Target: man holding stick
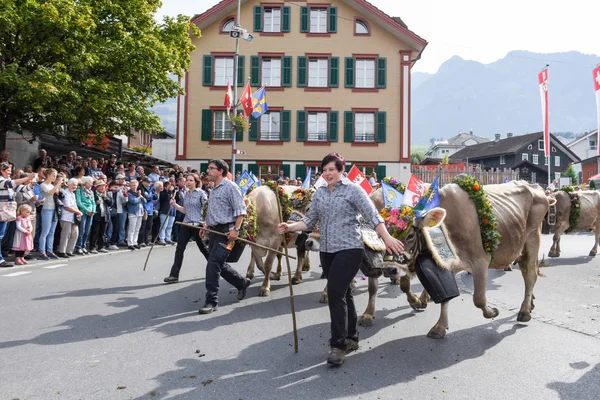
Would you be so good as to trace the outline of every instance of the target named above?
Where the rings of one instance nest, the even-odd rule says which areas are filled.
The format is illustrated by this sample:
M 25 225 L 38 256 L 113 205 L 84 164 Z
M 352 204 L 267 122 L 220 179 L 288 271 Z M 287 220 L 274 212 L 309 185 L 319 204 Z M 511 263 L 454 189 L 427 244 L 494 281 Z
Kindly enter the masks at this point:
M 246 214 L 246 206 L 240 191 L 235 183 L 225 178 L 229 171 L 228 165 L 222 160 L 210 160 L 207 170 L 207 176 L 210 182 L 214 182 L 214 187 L 208 200 L 208 206 L 205 227 L 218 232 L 227 233 L 227 237 L 209 233 L 209 254 L 206 272 L 206 296 L 205 305 L 199 309 L 199 314 L 208 314 L 217 310 L 218 304 L 219 276 L 223 277 L 229 283 L 238 289 L 237 299 L 241 301 L 245 297 L 247 288 L 251 283 L 250 279 L 244 278 L 226 262 L 228 256 L 238 235 L 243 219 Z M 201 230 L 200 234 L 201 238 L 206 233 Z

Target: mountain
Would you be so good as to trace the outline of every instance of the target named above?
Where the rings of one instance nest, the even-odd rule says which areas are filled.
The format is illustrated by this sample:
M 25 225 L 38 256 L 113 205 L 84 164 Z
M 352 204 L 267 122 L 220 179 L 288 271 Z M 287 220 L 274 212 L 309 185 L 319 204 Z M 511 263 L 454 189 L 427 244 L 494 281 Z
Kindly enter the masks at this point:
M 550 132 L 582 132 L 596 127 L 596 107 L 591 70 L 600 62 L 600 56 L 572 52 L 540 54 L 523 51 L 512 51 L 502 59 L 490 64 L 484 64 L 455 56 L 442 64 L 436 74 L 413 73 L 411 113 L 412 133 L 411 142 L 416 145 L 429 143 L 431 137 L 451 137 L 462 131 L 472 130 L 478 136 L 493 138 L 496 133 L 504 134 L 510 132 L 516 135 L 542 130 L 541 102 L 537 75 L 545 65 L 549 63 L 549 90 Z

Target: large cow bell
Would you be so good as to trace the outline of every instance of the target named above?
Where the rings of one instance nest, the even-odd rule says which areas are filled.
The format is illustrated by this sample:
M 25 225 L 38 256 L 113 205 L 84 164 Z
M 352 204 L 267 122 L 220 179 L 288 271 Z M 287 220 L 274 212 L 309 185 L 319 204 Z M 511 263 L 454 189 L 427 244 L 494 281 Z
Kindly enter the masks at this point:
M 430 254 L 422 254 L 418 256 L 415 268 L 418 278 L 432 299 L 437 304 L 446 302 L 460 295 L 459 290 L 454 275 L 451 271 L 438 267 Z

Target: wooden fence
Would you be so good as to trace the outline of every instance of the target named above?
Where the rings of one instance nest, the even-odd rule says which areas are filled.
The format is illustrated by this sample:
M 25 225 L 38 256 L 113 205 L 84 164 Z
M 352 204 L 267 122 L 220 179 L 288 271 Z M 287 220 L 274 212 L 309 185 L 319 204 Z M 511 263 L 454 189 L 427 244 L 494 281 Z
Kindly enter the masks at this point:
M 451 182 L 457 176 L 461 174 L 468 174 L 476 178 L 480 183 L 485 185 L 490 184 L 498 184 L 505 183 L 507 179 L 510 181 L 519 179 L 519 170 L 514 170 L 506 168 L 502 169 L 495 169 L 485 170 L 478 166 L 474 167 L 451 167 L 453 166 L 444 167 L 440 166 L 434 169 L 423 166 L 413 165 L 411 168 L 411 173 L 426 183 L 431 183 L 436 176 L 439 176 L 439 183 L 440 187 Z

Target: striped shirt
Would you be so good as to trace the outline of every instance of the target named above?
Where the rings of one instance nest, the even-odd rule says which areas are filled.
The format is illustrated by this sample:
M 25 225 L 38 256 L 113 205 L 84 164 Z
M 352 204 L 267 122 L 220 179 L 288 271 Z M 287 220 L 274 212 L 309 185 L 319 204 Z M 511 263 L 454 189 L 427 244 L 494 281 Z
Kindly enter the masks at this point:
M 332 253 L 348 249 L 365 248 L 359 228 L 358 215 L 362 215 L 367 224 L 374 228 L 384 221 L 364 190 L 358 185 L 353 183 L 346 178 L 342 178 L 330 192 L 327 186 L 321 187 L 314 194 L 310 208 L 306 215 L 302 220 L 309 228 L 313 228 L 320 220 L 320 244 L 321 252 Z
M 207 195 L 201 188 L 197 188 L 190 192 L 185 192 L 183 195 L 183 206 L 185 210 L 185 216 L 183 222 L 186 223 L 203 223 L 202 212 L 202 208 L 207 200 Z
M 209 198 L 206 222 L 208 226 L 233 223 L 237 216 L 246 215 L 246 207 L 239 187 L 233 182 L 227 179 L 222 179 L 221 183 L 212 189 L 211 194 Z
M 13 181 L 9 178 L 5 178 L 0 176 L 0 201 L 3 202 L 10 201 L 14 201 L 14 181 Z

